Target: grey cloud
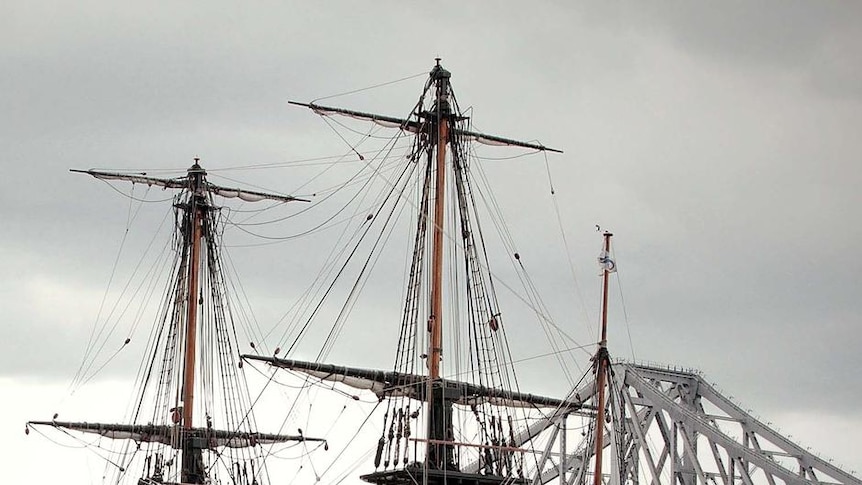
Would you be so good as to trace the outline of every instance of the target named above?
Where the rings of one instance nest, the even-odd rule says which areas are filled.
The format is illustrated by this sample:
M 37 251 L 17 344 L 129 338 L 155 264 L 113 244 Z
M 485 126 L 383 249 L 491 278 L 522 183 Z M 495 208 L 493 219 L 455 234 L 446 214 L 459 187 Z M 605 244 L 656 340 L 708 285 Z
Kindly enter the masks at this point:
M 284 166 L 273 170 L 218 171 L 223 168 L 348 153 L 348 145 L 311 113 L 287 107 L 285 101 L 328 96 L 427 71 L 438 54 L 453 75 L 454 89 L 480 129 L 510 137 L 536 138 L 567 153 L 545 159 L 481 160 L 481 168 L 491 181 L 520 252 L 557 323 L 584 346 L 594 342 L 596 223 L 614 231 L 626 312 L 617 297 L 611 314 L 614 354 L 629 355 L 629 330 L 638 358 L 699 367 L 731 393 L 762 410 L 835 413 L 852 418 L 862 391 L 850 375 L 858 366 L 860 295 L 860 157 L 859 6 L 851 3 L 795 2 L 641 3 L 586 6 L 563 3 L 458 4 L 457 9 L 393 2 L 370 4 L 290 2 L 261 8 L 216 3 L 203 10 L 188 4 L 134 7 L 92 1 L 69 8 L 63 2 L 16 2 L 0 18 L 0 60 L 8 68 L 0 78 L 0 214 L 3 275 L 33 273 L 46 288 L 71 287 L 76 297 L 101 295 L 133 204 L 101 183 L 68 173 L 67 168 L 172 169 L 181 174 L 196 155 L 213 174 L 284 192 L 324 190 L 356 167 L 305 185 L 321 167 Z M 7 277 L 2 284 L 5 319 L 2 368 L 5 376 L 57 379 L 78 360 L 93 314 L 72 302 L 48 301 L 44 313 L 30 308 L 34 294 Z M 311 237 L 255 247 L 241 247 L 261 241 L 230 227 L 225 237 L 262 327 L 271 328 L 313 278 L 340 228 Z M 351 341 L 373 343 L 393 337 L 382 327 L 397 320 L 400 276 L 390 276 L 355 315 L 371 315 L 380 332 L 348 327 L 331 356 L 339 363 L 355 363 Z M 398 115 L 410 109 L 424 80 L 418 79 L 328 100 L 335 104 Z M 535 317 L 505 290 L 506 320 L 521 341 L 537 340 Z M 161 221 L 168 207 L 145 203 L 131 230 L 138 236 Z M 298 216 L 266 229 L 265 236 L 286 236 L 314 226 Z M 575 296 L 559 234 L 565 231 L 585 303 Z M 137 255 L 148 241 L 130 236 L 125 256 Z M 403 254 L 393 252 L 381 266 L 401 268 Z M 499 277 L 516 287 L 518 280 L 503 263 Z M 51 304 L 70 318 L 46 312 Z M 540 351 L 520 349 L 523 358 Z

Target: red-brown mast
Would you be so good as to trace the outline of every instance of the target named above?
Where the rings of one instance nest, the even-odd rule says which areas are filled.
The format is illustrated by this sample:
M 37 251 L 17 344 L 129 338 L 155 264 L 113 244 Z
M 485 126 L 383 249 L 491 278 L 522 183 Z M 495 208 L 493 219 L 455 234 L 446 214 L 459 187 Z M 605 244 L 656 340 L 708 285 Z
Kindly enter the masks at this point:
M 188 299 L 186 329 L 183 395 L 183 427 L 190 430 L 193 426 L 193 411 L 195 376 L 198 304 L 200 257 L 202 229 L 202 224 L 205 208 L 202 180 L 206 172 L 200 167 L 196 158 L 195 163 L 188 171 L 190 180 L 192 195 L 190 199 L 191 225 L 190 257 L 188 271 Z
M 444 100 L 445 92 L 440 92 L 446 89 L 442 82 L 438 86 L 438 100 L 436 109 L 438 118 L 435 198 L 433 228 L 433 244 L 430 329 L 429 354 L 429 377 L 433 380 L 440 377 L 440 362 L 442 358 L 442 337 L 443 303 L 442 295 L 443 261 L 443 230 L 444 222 L 446 166 L 446 146 L 448 142 L 448 117 L 442 112 L 441 100 Z
M 429 339 L 428 344 L 428 370 L 429 374 L 426 396 L 428 419 L 428 438 L 436 442 L 429 442 L 426 458 L 430 467 L 443 469 L 453 467 L 452 444 L 441 444 L 452 440 L 451 425 L 451 403 L 446 401 L 441 382 L 443 303 L 443 275 L 445 207 L 446 161 L 446 149 L 449 139 L 450 108 L 448 99 L 449 95 L 449 79 L 451 74 L 440 66 L 439 59 L 431 72 L 431 79 L 436 88 L 434 108 L 425 114 L 432 123 L 432 136 L 436 137 L 436 164 L 435 193 L 432 244 L 431 291 L 430 297 L 431 311 L 428 322 Z
M 601 336 L 597 352 L 594 358 L 594 365 L 596 369 L 596 377 L 598 398 L 595 433 L 595 452 L 594 485 L 602 485 L 602 460 L 605 411 L 605 397 L 606 375 L 608 358 L 607 347 L 607 320 L 609 275 L 612 270 L 608 263 L 599 259 L 603 264 L 603 280 L 601 326 Z M 603 258 L 610 258 L 610 241 L 612 234 L 608 232 L 604 232 Z

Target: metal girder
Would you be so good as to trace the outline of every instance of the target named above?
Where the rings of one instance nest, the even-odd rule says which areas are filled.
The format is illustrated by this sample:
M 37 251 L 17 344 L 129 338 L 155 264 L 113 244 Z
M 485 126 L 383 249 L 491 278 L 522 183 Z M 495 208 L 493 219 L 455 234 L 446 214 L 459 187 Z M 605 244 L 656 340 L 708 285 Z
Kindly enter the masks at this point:
M 794 443 L 748 413 L 720 393 L 697 372 L 624 363 L 614 364 L 610 385 L 609 416 L 613 416 L 605 433 L 603 454 L 613 465 L 602 481 L 611 485 L 819 485 L 862 485 L 862 481 Z M 541 442 L 544 452 L 534 460 L 533 484 L 564 483 L 571 485 L 583 483 L 591 476 L 595 451 L 588 415 L 557 413 L 527 429 L 518 436 L 518 446 L 530 441 Z M 578 393 L 587 408 L 594 403 L 583 388 Z

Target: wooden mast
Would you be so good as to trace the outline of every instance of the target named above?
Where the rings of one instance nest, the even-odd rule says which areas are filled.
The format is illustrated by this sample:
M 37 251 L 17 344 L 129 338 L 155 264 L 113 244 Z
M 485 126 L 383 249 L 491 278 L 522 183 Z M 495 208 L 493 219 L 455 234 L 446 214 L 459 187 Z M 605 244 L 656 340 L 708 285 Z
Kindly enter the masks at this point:
M 440 66 L 440 59 L 436 58 L 436 66 L 431 70 L 431 77 L 436 86 L 435 103 L 432 112 L 427 113 L 432 122 L 432 129 L 436 128 L 436 132 L 431 135 L 436 137 L 436 170 L 432 249 L 431 288 L 431 311 L 428 322 L 429 339 L 428 348 L 428 369 L 429 375 L 426 396 L 428 408 L 428 435 L 429 443 L 427 457 L 430 466 L 443 469 L 452 466 L 451 444 L 440 444 L 451 440 L 451 403 L 446 402 L 444 388 L 441 382 L 440 367 L 442 356 L 443 290 L 444 227 L 445 217 L 446 148 L 449 140 L 449 129 L 450 107 L 448 102 L 450 73 Z
M 188 206 L 190 227 L 188 233 L 191 238 L 188 272 L 187 305 L 183 391 L 183 411 L 182 426 L 184 430 L 181 478 L 183 482 L 194 483 L 202 483 L 197 463 L 200 452 L 190 441 L 193 421 L 196 354 L 200 259 L 203 220 L 207 204 L 204 192 L 203 179 L 207 173 L 199 165 L 199 159 L 195 157 L 195 164 L 188 170 L 191 195 Z
M 442 76 L 437 81 L 437 90 L 434 116 L 437 122 L 437 140 L 435 198 L 433 226 L 431 308 L 430 322 L 429 359 L 429 377 L 433 380 L 440 377 L 440 362 L 442 358 L 442 325 L 443 315 L 442 288 L 443 266 L 443 241 L 446 169 L 445 164 L 448 139 L 448 105 L 446 99 L 448 88 L 447 83 Z M 438 60 L 434 71 L 442 71 Z
M 595 452 L 594 485 L 602 485 L 602 463 L 605 411 L 605 388 L 607 379 L 606 375 L 608 358 L 607 345 L 607 325 L 609 273 L 613 270 L 608 264 L 600 258 L 603 265 L 602 275 L 603 279 L 601 329 L 601 337 L 596 355 L 594 359 L 594 365 L 596 369 L 598 398 L 595 433 Z M 608 232 L 604 232 L 603 258 L 610 258 L 610 241 L 612 234 Z
M 203 197 L 201 180 L 205 173 L 200 167 L 196 158 L 195 163 L 189 170 L 192 195 L 190 202 L 189 209 L 191 216 L 191 224 L 190 259 L 188 269 L 187 317 L 186 322 L 183 394 L 183 427 L 190 430 L 193 425 L 193 410 L 196 356 L 197 324 L 198 296 L 199 291 L 200 247 L 204 209 L 201 198 Z

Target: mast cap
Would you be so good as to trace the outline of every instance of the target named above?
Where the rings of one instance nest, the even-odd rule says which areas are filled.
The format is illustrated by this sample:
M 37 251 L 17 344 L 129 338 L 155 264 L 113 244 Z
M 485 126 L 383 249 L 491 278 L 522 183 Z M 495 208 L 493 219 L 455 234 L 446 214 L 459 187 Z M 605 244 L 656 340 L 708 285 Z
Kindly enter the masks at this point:
M 201 173 L 205 175 L 206 171 L 201 167 L 199 163 L 200 159 L 199 157 L 194 157 L 193 160 L 194 160 L 194 164 L 186 171 L 190 174 L 195 173 Z
M 431 80 L 448 79 L 451 77 L 451 73 L 442 67 L 440 63 L 441 58 L 435 58 L 436 64 L 432 69 L 430 73 Z

